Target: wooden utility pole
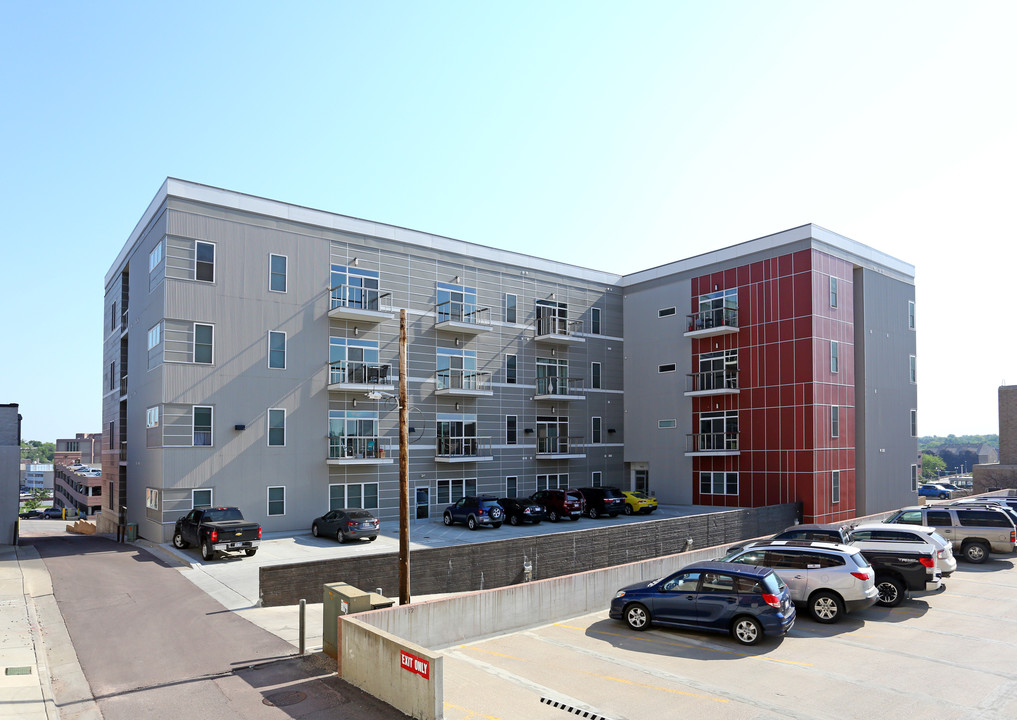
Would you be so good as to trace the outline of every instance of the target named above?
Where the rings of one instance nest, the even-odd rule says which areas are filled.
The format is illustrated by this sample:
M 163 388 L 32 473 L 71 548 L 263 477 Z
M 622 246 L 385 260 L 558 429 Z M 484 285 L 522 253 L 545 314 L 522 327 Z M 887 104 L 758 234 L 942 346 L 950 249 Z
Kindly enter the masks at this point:
M 400 594 L 400 605 L 410 604 L 409 513 L 410 509 L 409 494 L 409 447 L 407 387 L 407 350 L 406 309 L 400 309 L 399 366 L 399 462 L 400 484 L 400 535 L 399 558 Z

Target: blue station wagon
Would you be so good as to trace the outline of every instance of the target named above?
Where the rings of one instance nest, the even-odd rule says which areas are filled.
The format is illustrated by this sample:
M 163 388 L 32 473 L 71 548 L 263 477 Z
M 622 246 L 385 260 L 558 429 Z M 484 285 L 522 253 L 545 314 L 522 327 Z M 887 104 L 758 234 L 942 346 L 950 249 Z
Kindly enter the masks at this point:
M 634 630 L 645 630 L 652 624 L 699 629 L 730 634 L 737 642 L 751 646 L 766 636 L 782 636 L 790 630 L 796 618 L 796 611 L 787 587 L 771 569 L 717 561 L 692 564 L 667 577 L 626 587 L 618 592 L 611 603 L 609 615 L 612 619 L 623 620 Z

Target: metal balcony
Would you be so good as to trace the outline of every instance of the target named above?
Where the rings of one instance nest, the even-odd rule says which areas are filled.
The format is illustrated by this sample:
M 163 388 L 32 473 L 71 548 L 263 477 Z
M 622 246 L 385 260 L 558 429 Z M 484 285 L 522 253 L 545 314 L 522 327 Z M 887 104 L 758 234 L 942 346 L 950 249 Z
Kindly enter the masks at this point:
M 533 400 L 550 400 L 559 401 L 584 400 L 584 379 L 580 378 L 556 377 L 536 377 L 536 391 Z
M 340 319 L 374 323 L 394 318 L 394 312 L 391 306 L 391 293 L 383 293 L 376 289 L 370 289 L 347 285 L 339 285 L 330 289 L 330 304 L 329 317 Z
M 687 374 L 685 396 L 705 396 L 739 394 L 740 390 L 738 386 L 738 370 L 729 370 L 727 371 L 713 371 Z
M 491 437 L 466 437 L 438 436 L 436 446 L 435 461 L 443 463 L 459 463 L 492 461 Z
M 474 397 L 488 397 L 493 395 L 490 372 L 451 369 L 438 371 L 435 375 L 435 395 Z
M 684 334 L 685 337 L 710 337 L 739 332 L 738 321 L 738 308 L 723 308 L 704 310 L 687 315 L 687 330 Z
M 571 345 L 585 342 L 585 338 L 581 336 L 583 329 L 583 323 L 579 320 L 569 320 L 557 317 L 542 317 L 537 319 L 534 328 L 534 339 L 538 341 L 561 345 Z
M 571 436 L 567 437 L 537 437 L 536 459 L 543 460 L 582 459 L 586 457 L 584 449 L 584 436 Z
M 485 307 L 479 307 L 475 304 L 458 301 L 446 301 L 435 306 L 435 312 L 436 318 L 435 329 L 440 330 L 468 334 L 479 334 L 491 331 L 490 309 Z
M 328 387 L 329 391 L 364 393 L 374 391 L 393 392 L 395 387 L 391 374 L 391 364 L 369 363 L 361 361 L 334 361 L 329 364 L 329 378 Z
M 372 465 L 393 464 L 394 460 L 392 456 L 391 446 L 377 436 L 339 436 L 329 435 L 328 465 Z
M 696 456 L 730 456 L 739 455 L 739 432 L 717 432 L 715 433 L 698 433 L 686 435 L 686 449 L 685 456 L 689 457 Z

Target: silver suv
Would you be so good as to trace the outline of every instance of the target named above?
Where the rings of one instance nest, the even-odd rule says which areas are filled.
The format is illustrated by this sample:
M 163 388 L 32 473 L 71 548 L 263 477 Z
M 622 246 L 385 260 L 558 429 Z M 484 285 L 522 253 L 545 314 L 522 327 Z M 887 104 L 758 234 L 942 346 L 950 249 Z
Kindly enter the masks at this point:
M 874 580 L 875 572 L 858 548 L 833 543 L 802 541 L 762 541 L 749 544 L 724 556 L 724 561 L 769 567 L 774 570 L 789 588 L 792 601 L 804 605 L 815 620 L 821 623 L 836 623 L 843 615 L 869 607 L 877 601 L 878 595 Z
M 988 559 L 990 552 L 1003 553 L 1013 553 L 1017 540 L 1017 529 L 1010 517 L 1001 509 L 992 507 L 934 506 L 925 507 L 917 506 L 900 509 L 884 522 L 934 527 L 938 533 L 951 542 L 954 552 L 959 552 L 965 560 L 974 563 L 981 563 Z

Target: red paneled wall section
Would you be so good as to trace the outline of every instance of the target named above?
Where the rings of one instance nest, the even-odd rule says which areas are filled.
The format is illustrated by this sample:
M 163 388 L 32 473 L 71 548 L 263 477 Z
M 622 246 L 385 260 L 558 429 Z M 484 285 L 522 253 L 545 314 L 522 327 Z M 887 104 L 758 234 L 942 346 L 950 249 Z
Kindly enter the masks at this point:
M 692 432 L 699 432 L 700 413 L 721 410 L 737 410 L 739 422 L 739 454 L 734 456 L 698 456 L 693 459 L 693 501 L 703 505 L 742 507 L 801 501 L 806 522 L 833 522 L 854 516 L 854 392 L 852 264 L 811 248 L 692 279 L 692 311 L 697 311 L 700 294 L 738 287 L 738 333 L 693 340 L 692 370 L 696 372 L 700 353 L 737 348 L 740 394 L 693 397 Z M 701 472 L 738 472 L 738 494 L 711 494 L 700 491 Z M 833 471 L 840 471 L 839 498 L 833 497 Z M 832 417 L 834 405 L 839 408 L 838 433 L 833 436 Z M 838 369 L 832 370 L 832 343 L 838 343 Z M 836 279 L 835 299 L 832 294 L 831 277 Z

